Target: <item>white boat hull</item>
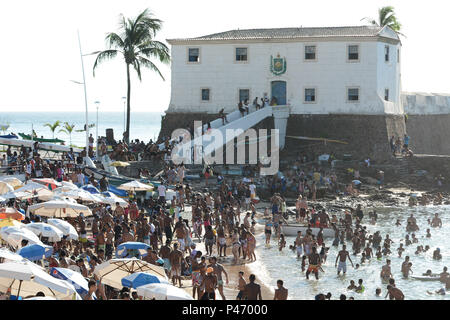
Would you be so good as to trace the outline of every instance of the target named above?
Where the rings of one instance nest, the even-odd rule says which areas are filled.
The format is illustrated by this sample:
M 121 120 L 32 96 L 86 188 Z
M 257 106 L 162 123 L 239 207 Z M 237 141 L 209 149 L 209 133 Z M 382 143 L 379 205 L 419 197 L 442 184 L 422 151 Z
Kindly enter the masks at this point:
M 302 231 L 302 235 L 305 235 L 308 228 L 309 227 L 301 225 L 295 224 L 290 224 L 288 225 L 282 224 L 282 233 L 286 236 L 297 236 L 298 231 Z M 333 229 L 325 228 L 323 230 L 323 237 L 326 238 L 334 238 L 335 234 L 335 232 Z M 311 228 L 312 232 L 313 235 L 317 236 L 318 232 L 319 232 L 320 228 Z

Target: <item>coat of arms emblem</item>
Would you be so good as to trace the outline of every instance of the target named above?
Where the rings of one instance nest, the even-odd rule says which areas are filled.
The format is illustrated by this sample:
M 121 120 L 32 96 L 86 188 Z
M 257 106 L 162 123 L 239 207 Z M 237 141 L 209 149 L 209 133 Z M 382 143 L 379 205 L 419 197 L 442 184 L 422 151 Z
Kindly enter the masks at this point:
M 273 74 L 278 76 L 283 74 L 286 72 L 287 68 L 286 58 L 281 58 L 279 54 L 278 54 L 276 58 L 273 58 L 273 56 L 271 56 L 271 63 L 270 70 Z

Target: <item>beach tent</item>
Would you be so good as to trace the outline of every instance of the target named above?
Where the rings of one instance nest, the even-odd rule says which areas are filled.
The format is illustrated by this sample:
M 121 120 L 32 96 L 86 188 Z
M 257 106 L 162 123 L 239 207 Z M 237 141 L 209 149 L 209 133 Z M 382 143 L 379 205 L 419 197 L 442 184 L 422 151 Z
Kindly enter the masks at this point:
M 147 255 L 147 251 L 150 247 L 149 245 L 141 242 L 126 242 L 119 245 L 116 250 L 116 255 L 119 259 L 120 258 L 126 257 L 129 252 L 133 254 L 137 254 L 141 256 L 145 256 Z
M 20 249 L 17 253 L 18 254 L 23 257 L 31 261 L 39 261 L 39 260 L 47 258 L 51 256 L 53 252 L 53 247 L 41 244 L 32 244 L 24 247 Z
M 2 181 L 0 181 L 0 195 L 1 195 L 5 194 L 9 192 L 13 192 L 14 190 L 14 188 L 6 182 Z
M 27 240 L 31 244 L 39 244 L 43 245 L 40 239 L 31 231 L 25 228 L 20 227 L 16 226 L 8 226 L 0 229 L 0 237 L 12 246 L 16 248 L 20 246 L 22 240 Z
M 153 283 L 164 283 L 169 284 L 169 281 L 165 278 L 164 278 L 147 273 L 142 272 L 138 272 L 129 275 L 121 280 L 121 282 L 124 287 L 133 288 L 135 289 L 141 286 Z
M 153 283 L 147 285 L 141 286 L 137 288 L 137 293 L 138 295 L 148 299 L 165 300 L 194 300 L 193 297 L 184 290 L 176 287 L 172 285 L 163 283 Z
M 40 222 L 38 223 L 34 223 L 26 224 L 22 227 L 26 228 L 31 231 L 35 234 L 40 237 L 48 237 L 50 242 L 56 242 L 61 241 L 61 240 L 63 236 L 63 232 L 56 227 L 47 223 L 44 223 Z
M 11 287 L 11 292 L 17 296 L 23 296 L 36 295 L 37 292 L 43 292 L 47 296 L 53 297 L 57 299 L 72 299 L 77 296 L 75 289 L 70 283 L 50 276 L 44 269 L 33 263 L 28 261 L 23 262 L 11 262 L 0 264 L 0 291 L 5 292 Z M 81 299 L 79 295 L 77 299 Z
M 67 236 L 67 240 L 78 240 L 79 236 L 76 230 L 69 222 L 59 219 L 48 219 L 47 222 L 48 224 L 53 226 L 57 228 L 62 232 L 64 236 Z
M 136 192 L 137 191 L 151 191 L 153 190 L 153 186 L 152 185 L 144 184 L 140 182 L 135 180 L 127 183 L 125 183 L 119 186 L 118 189 L 123 190 Z
M 125 277 L 136 272 L 144 272 L 167 279 L 164 268 L 150 264 L 142 260 L 134 258 L 128 259 L 112 259 L 105 262 L 95 267 L 94 273 L 99 279 L 102 283 L 121 290 L 122 286 L 121 280 Z
M 28 211 L 37 215 L 49 217 L 63 218 L 64 217 L 78 217 L 82 212 L 84 216 L 92 216 L 91 210 L 86 206 L 72 202 L 66 199 L 57 199 L 33 205 L 28 207 Z
M 68 282 L 73 285 L 78 294 L 82 296 L 88 294 L 89 291 L 88 282 L 83 276 L 82 274 L 73 270 L 65 268 L 54 267 L 50 269 L 50 275 L 54 277 Z M 94 298 L 96 298 L 94 293 Z

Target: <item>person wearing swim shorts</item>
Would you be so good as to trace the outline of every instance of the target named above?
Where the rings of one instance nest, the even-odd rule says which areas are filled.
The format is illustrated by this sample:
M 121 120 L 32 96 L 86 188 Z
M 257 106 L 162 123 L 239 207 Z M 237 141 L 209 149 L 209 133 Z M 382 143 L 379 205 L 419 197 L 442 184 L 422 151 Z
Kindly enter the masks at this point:
M 207 268 L 212 267 L 214 271 L 214 273 L 217 277 L 217 286 L 220 294 L 222 298 L 222 300 L 226 300 L 226 298 L 223 292 L 223 284 L 222 273 L 224 273 L 226 278 L 226 284 L 228 285 L 229 282 L 227 273 L 222 265 L 217 263 L 217 258 L 213 256 L 209 259 L 210 263 L 209 267 Z
M 346 245 L 343 245 L 341 252 L 340 250 L 336 258 L 335 265 L 336 268 L 338 260 L 339 258 L 339 264 L 337 272 L 338 276 L 339 275 L 342 270 L 345 275 L 347 270 L 346 263 L 346 259 L 348 258 L 352 265 L 352 267 L 354 267 L 353 263 L 349 255 L 348 251 L 346 251 Z
M 308 256 L 309 264 L 306 274 L 306 279 L 309 279 L 309 275 L 311 272 L 315 274 L 316 280 L 319 280 L 319 269 L 321 266 L 320 257 L 316 250 L 316 247 L 312 247 L 312 253 Z

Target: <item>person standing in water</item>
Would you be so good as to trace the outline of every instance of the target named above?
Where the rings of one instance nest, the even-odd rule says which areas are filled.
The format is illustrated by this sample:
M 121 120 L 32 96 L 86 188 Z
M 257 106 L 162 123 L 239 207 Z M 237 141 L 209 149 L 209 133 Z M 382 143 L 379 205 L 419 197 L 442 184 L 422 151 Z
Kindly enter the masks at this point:
M 346 245 L 343 245 L 341 252 L 340 250 L 336 258 L 335 264 L 335 268 L 336 266 L 338 267 L 337 274 L 340 275 L 340 273 L 342 270 L 344 275 L 345 275 L 347 270 L 346 263 L 346 259 L 348 258 L 353 267 L 354 267 L 353 263 L 349 255 L 349 253 L 350 252 L 346 251 Z M 338 258 L 339 260 L 339 266 L 337 266 Z

